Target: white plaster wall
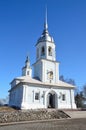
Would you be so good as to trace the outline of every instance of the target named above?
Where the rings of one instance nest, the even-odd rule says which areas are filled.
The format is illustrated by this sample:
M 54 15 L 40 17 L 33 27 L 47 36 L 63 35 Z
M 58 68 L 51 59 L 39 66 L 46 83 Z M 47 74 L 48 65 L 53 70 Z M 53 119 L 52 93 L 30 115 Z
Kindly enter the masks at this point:
M 41 87 L 29 86 L 25 85 L 27 86 L 24 86 L 24 99 L 21 106 L 22 109 L 32 109 L 43 108 L 47 108 L 47 94 L 52 91 L 52 90 L 56 92 L 57 96 L 56 104 L 56 108 L 61 109 L 67 109 L 65 108 L 69 109 L 72 108 L 76 108 L 73 102 L 70 97 L 70 89 L 61 89 L 59 88 L 55 89 L 57 88 L 53 88 L 43 87 L 45 88 Z M 39 92 L 40 94 L 40 100 L 35 100 L 35 92 Z M 62 99 L 61 94 L 65 94 L 66 96 L 66 100 L 64 101 L 62 101 Z M 72 94 L 73 92 L 75 90 L 72 90 Z M 43 96 L 44 93 L 44 98 Z M 72 103 L 73 105 L 70 104 Z
M 34 77 L 38 77 L 41 81 L 42 79 L 42 63 L 43 62 L 39 61 L 35 63 L 34 66 Z
M 74 90 L 72 88 L 70 91 L 71 104 L 71 108 L 76 109 L 76 107 L 74 95 Z
M 48 61 L 44 60 L 42 60 L 42 81 L 45 82 L 50 82 L 50 79 L 48 77 L 48 73 L 49 71 L 53 71 L 53 80 L 52 78 L 51 83 L 58 83 L 59 79 L 59 63 L 55 62 Z
M 17 87 L 10 92 L 10 97 L 9 104 L 10 106 L 14 106 L 21 107 L 22 100 L 23 92 L 23 88 L 24 87 L 21 86 Z
M 24 96 L 23 94 L 24 98 L 24 99 L 22 103 L 22 109 L 34 109 L 37 108 L 35 109 L 40 108 L 45 108 L 44 99 L 42 96 L 44 91 L 47 91 L 49 89 L 47 88 L 38 87 L 32 86 L 26 86 L 28 85 L 24 86 Z M 40 100 L 35 100 L 35 93 L 38 92 L 40 93 Z
M 43 59 L 41 60 L 40 60 L 34 64 L 34 77 L 38 77 L 42 82 L 48 82 L 49 84 L 50 80 L 48 77 L 48 71 L 53 71 L 53 80 L 51 80 L 51 83 L 58 83 L 59 81 L 59 63 L 50 61 L 47 61 Z
M 70 95 L 70 90 L 66 89 L 59 89 L 58 92 L 58 98 L 59 98 L 58 102 L 58 106 L 59 110 L 61 108 L 71 108 Z M 66 98 L 64 102 L 62 99 L 62 94 L 65 94 Z
M 20 85 L 14 89 L 12 89 L 12 91 L 10 93 L 10 98 L 9 105 L 12 106 L 16 106 L 21 108 L 22 109 L 32 109 L 43 108 L 47 108 L 48 104 L 47 97 L 48 93 L 51 93 L 49 92 L 54 91 L 56 94 L 56 108 L 61 109 L 71 109 L 69 108 L 75 109 L 76 107 L 74 97 L 74 90 L 72 89 L 54 87 L 50 88 L 49 86 L 30 86 L 29 84 L 27 85 L 20 86 L 22 85 Z M 40 94 L 39 100 L 35 100 L 35 93 L 37 92 L 41 93 Z M 65 94 L 66 96 L 66 98 L 64 102 L 62 99 L 62 94 Z

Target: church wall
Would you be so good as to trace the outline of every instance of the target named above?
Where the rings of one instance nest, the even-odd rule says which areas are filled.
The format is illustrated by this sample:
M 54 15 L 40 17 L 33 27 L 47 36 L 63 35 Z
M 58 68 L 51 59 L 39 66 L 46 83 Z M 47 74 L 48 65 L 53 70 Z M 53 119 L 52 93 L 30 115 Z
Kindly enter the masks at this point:
M 58 104 L 58 108 L 71 108 L 71 103 L 70 99 L 71 101 L 70 96 L 70 89 L 58 89 L 58 99 L 59 97 Z M 65 100 L 62 99 L 62 96 L 65 95 Z
M 49 88 L 44 88 L 35 86 L 31 86 L 25 85 L 24 88 L 26 92 L 24 93 L 25 99 L 23 103 L 22 104 L 22 108 L 25 109 L 30 109 L 41 108 L 45 108 L 44 100 L 43 95 L 45 90 L 46 92 L 48 89 Z M 38 93 L 39 93 L 39 100 L 36 100 L 35 98 L 35 94 Z
M 59 97 L 58 104 L 58 108 L 66 109 L 70 108 L 68 109 L 72 108 L 71 109 L 73 108 L 74 110 L 76 107 L 74 99 L 74 89 L 69 89 L 63 88 L 65 89 L 58 89 Z M 62 98 L 62 95 L 65 95 L 65 99 L 63 102 Z
M 44 82 L 58 83 L 59 77 L 59 63 L 49 61 L 43 60 L 42 61 L 43 66 L 42 64 L 43 68 L 42 72 L 43 70 L 42 77 L 43 75 L 42 80 Z M 53 79 L 50 79 L 49 76 L 49 72 L 52 71 L 53 73 Z
M 42 82 L 49 82 L 54 83 L 58 83 L 59 79 L 59 63 L 55 62 L 52 62 L 47 60 L 47 61 L 43 59 L 39 61 L 34 64 L 34 77 L 38 77 Z M 53 79 L 49 79 L 48 73 L 50 72 L 51 70 L 53 73 Z
M 40 61 L 35 64 L 34 65 L 34 77 L 39 78 L 41 81 L 42 79 L 42 68 L 41 70 L 42 66 L 42 62 Z
M 74 90 L 72 88 L 70 92 L 71 104 L 71 108 L 76 108 L 76 106 L 74 96 Z
M 23 92 L 23 88 L 24 87 L 20 86 L 18 87 L 17 87 L 10 92 L 10 96 L 9 105 L 12 106 L 21 107 L 22 97 Z
M 21 106 L 23 110 L 24 109 L 28 109 L 47 108 L 48 104 L 47 106 L 47 98 L 48 92 L 49 94 L 52 90 L 55 91 L 55 92 L 57 96 L 56 105 L 57 103 L 56 108 L 63 109 L 65 108 L 66 109 L 74 107 L 73 104 L 74 106 L 72 99 L 71 101 L 70 92 L 71 90 L 73 95 L 73 90 L 67 89 L 53 88 L 45 87 L 41 86 L 41 87 L 36 86 L 32 86 L 24 85 L 24 91 L 23 89 L 24 95 L 23 94 L 24 98 L 24 99 Z M 35 94 L 38 93 L 39 93 L 39 98 L 37 101 L 35 98 Z M 62 98 L 62 95 L 65 95 L 65 99 L 63 102 Z M 73 105 L 70 104 L 72 103 Z

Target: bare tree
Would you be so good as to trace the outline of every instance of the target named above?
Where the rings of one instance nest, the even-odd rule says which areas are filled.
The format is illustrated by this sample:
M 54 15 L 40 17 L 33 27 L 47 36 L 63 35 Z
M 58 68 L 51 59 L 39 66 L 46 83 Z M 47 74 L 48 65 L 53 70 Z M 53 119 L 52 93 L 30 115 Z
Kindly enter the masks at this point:
M 83 87 L 83 92 L 85 99 L 86 97 L 86 83 Z
M 61 75 L 60 78 L 61 81 L 68 83 L 72 85 L 75 85 L 75 81 L 72 79 L 71 78 L 65 79 L 63 75 Z
M 0 99 L 0 106 L 7 105 L 9 101 L 9 97 L 7 96 L 6 98 L 2 99 Z

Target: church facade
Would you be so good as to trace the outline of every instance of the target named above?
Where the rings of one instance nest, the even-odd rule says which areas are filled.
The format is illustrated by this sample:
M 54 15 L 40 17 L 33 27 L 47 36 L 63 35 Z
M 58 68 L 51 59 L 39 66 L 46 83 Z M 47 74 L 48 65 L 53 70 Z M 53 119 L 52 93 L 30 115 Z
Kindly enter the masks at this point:
M 12 106 L 18 107 L 21 109 L 30 109 L 47 108 L 66 109 L 75 109 L 76 107 L 74 96 L 74 92 L 75 86 L 69 84 L 59 80 L 59 62 L 56 61 L 56 57 L 55 44 L 53 39 L 54 38 L 50 36 L 48 30 L 47 18 L 46 18 L 43 32 L 41 36 L 38 40 L 36 44 L 36 61 L 33 65 L 34 69 L 34 75 L 32 78 L 32 70 L 30 65 L 30 61 L 28 57 L 26 58 L 25 65 L 22 69 L 22 76 L 16 78 L 12 80 L 11 84 L 11 88 L 9 91 L 9 105 Z

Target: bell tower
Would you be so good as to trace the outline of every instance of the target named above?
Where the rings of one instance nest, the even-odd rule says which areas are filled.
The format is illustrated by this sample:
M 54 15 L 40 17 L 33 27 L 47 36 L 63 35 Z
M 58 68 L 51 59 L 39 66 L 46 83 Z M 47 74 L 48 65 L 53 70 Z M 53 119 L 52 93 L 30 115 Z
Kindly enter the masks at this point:
M 56 61 L 55 47 L 55 43 L 54 42 L 53 37 L 51 37 L 48 31 L 47 15 L 47 9 L 46 12 L 44 25 L 44 29 L 42 34 L 38 40 L 37 39 L 36 48 L 36 61 L 33 66 L 34 66 L 34 77 L 42 81 L 43 82 L 48 82 L 57 83 L 59 80 L 59 63 L 57 62 Z
M 42 59 L 43 58 L 44 59 L 51 60 L 55 61 L 56 60 L 55 51 L 55 44 L 53 39 L 54 38 L 50 36 L 48 30 L 47 15 L 47 9 L 46 11 L 45 20 L 43 33 L 42 34 L 40 38 L 38 40 L 36 46 L 36 60 Z

